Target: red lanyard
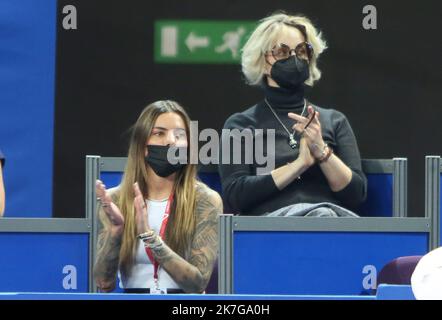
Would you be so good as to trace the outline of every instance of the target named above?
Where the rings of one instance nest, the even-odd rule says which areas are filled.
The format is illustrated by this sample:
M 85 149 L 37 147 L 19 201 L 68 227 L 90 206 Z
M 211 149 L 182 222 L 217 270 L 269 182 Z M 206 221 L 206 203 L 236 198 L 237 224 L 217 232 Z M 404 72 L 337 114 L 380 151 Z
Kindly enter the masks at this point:
M 170 207 L 173 201 L 174 195 L 173 191 L 169 197 L 163 217 L 159 235 L 163 240 L 168 221 L 170 212 Z M 154 266 L 154 280 L 157 287 L 158 287 L 158 275 L 159 263 L 155 260 L 153 255 L 151 249 L 145 246 L 145 250 L 150 260 Z

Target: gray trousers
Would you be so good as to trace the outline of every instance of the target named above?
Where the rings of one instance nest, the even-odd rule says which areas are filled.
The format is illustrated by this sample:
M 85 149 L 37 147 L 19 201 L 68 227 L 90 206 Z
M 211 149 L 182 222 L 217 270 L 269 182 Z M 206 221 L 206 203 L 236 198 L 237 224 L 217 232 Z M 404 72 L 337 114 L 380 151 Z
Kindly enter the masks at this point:
M 264 216 L 274 217 L 279 216 L 291 216 L 314 217 L 359 217 L 358 215 L 349 210 L 332 203 L 326 202 L 313 204 L 309 203 L 301 203 L 287 206 L 272 212 L 264 214 Z

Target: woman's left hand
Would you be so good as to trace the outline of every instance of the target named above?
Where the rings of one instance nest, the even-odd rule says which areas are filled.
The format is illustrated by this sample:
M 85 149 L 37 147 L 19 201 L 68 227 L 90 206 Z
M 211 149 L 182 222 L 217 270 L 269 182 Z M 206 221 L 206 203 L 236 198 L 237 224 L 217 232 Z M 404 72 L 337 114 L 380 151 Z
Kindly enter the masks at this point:
M 133 186 L 135 196 L 134 201 L 135 213 L 135 217 L 137 230 L 137 234 L 145 233 L 146 232 L 150 229 L 148 225 L 148 215 L 145 201 L 144 197 L 140 191 L 138 183 L 135 183 Z
M 300 134 L 306 139 L 308 146 L 313 156 L 317 159 L 321 157 L 322 153 L 325 143 L 323 140 L 322 135 L 321 125 L 319 119 L 319 112 L 316 112 L 312 106 L 308 106 L 308 117 L 304 117 L 294 113 L 288 113 L 289 117 L 297 121 L 298 122 L 291 127 Z M 304 128 L 309 122 L 309 121 L 314 115 L 314 119 L 311 122 L 305 130 Z

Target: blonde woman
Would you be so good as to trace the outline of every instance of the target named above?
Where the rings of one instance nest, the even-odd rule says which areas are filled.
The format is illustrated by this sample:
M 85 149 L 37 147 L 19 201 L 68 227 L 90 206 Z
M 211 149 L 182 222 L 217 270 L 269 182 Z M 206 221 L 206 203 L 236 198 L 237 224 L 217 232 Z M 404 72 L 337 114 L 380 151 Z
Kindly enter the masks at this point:
M 168 293 L 200 293 L 204 291 L 209 281 L 217 254 L 217 219 L 222 210 L 222 202 L 218 194 L 196 179 L 196 166 L 189 164 L 180 164 L 175 157 L 180 149 L 186 151 L 189 144 L 189 132 L 190 120 L 183 108 L 173 101 L 159 101 L 145 107 L 134 126 L 130 142 L 127 164 L 121 184 L 115 189 L 106 190 L 102 182 L 97 180 L 96 191 L 101 203 L 99 210 L 100 220 L 103 226 L 99 235 L 97 257 L 94 268 L 94 274 L 97 285 L 104 293 L 114 290 L 118 270 L 125 292 Z
M 317 210 L 310 215 L 340 215 L 337 211 L 355 215 L 339 208 L 354 208 L 366 198 L 366 178 L 362 172 L 360 156 L 356 140 L 348 120 L 341 112 L 316 106 L 306 99 L 304 90 L 306 85 L 311 86 L 320 79 L 321 75 L 317 62 L 321 54 L 327 47 L 322 35 L 307 17 L 278 13 L 263 19 L 250 36 L 242 51 L 242 69 L 248 84 L 262 87 L 264 99 L 245 111 L 233 115 L 225 122 L 224 129 L 275 129 L 275 150 L 267 150 L 268 154 L 275 156 L 275 169 L 267 174 L 257 174 L 258 163 L 224 164 L 219 166 L 225 200 L 230 210 L 243 214 L 260 215 L 277 212 L 282 216 L 294 204 L 310 204 L 327 203 L 328 210 Z M 309 215 L 308 211 L 304 205 L 301 211 L 294 214 Z M 242 147 L 242 159 L 246 159 L 244 143 Z M 320 208 L 316 205 L 309 208 Z

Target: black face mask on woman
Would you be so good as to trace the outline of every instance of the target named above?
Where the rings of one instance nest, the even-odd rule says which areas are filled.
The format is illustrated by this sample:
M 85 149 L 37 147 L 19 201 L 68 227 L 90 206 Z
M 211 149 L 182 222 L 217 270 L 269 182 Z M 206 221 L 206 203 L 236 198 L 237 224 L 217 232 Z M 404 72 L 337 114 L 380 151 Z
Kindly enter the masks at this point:
M 182 147 L 155 145 L 147 145 L 148 154 L 145 158 L 146 162 L 158 176 L 163 177 L 167 177 L 176 172 L 185 166 L 187 162 L 187 147 Z M 168 160 L 168 155 L 170 152 L 170 157 Z M 170 159 L 172 163 L 168 161 Z
M 309 77 L 309 66 L 307 61 L 299 58 L 293 55 L 286 59 L 276 61 L 272 66 L 270 75 L 275 82 L 282 88 L 290 90 L 295 90 L 306 81 Z

